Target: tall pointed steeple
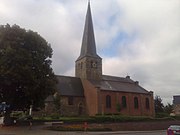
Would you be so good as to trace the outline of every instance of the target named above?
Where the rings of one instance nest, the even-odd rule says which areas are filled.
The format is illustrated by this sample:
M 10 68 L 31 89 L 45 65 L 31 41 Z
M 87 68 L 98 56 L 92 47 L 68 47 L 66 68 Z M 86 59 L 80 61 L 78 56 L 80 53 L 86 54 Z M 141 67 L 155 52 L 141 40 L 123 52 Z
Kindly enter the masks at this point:
M 85 23 L 83 36 L 81 50 L 80 55 L 76 61 L 75 73 L 76 77 L 79 77 L 84 79 L 95 80 L 101 80 L 102 76 L 102 61 L 101 57 L 98 56 L 96 51 L 96 47 L 94 33 L 92 18 L 91 13 L 90 5 L 90 1 L 88 2 L 88 6 Z
M 88 7 L 86 17 L 85 23 L 83 36 L 81 50 L 80 55 L 78 59 L 80 59 L 84 57 L 84 56 L 99 57 L 96 52 L 96 45 L 95 41 L 94 32 L 92 18 L 91 14 L 90 1 L 88 3 Z

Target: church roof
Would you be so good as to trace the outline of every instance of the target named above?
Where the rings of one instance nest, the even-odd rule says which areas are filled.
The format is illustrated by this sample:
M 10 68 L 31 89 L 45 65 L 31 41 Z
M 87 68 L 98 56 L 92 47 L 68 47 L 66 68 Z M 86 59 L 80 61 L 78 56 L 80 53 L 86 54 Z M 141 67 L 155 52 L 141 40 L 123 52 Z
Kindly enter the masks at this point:
M 100 88 L 101 90 L 110 91 L 126 92 L 139 93 L 148 94 L 149 92 L 140 86 L 138 82 L 136 81 L 134 81 L 128 76 L 124 78 L 122 77 L 117 77 L 113 76 L 103 75 L 102 77 L 102 81 L 96 82 L 98 81 L 91 81 L 95 86 Z
M 83 36 L 81 50 L 80 55 L 77 60 L 78 60 L 86 56 L 95 57 L 101 58 L 97 55 L 96 50 L 96 46 L 94 34 L 93 24 L 92 19 L 90 6 L 90 2 L 89 1 L 88 6 L 86 17 L 85 23 Z
M 81 80 L 79 80 L 81 79 L 76 77 L 60 76 L 56 76 L 57 78 L 57 82 L 58 80 L 56 87 L 56 88 L 60 95 L 65 96 L 84 96 L 84 92 Z
M 120 77 L 105 75 L 103 75 L 101 81 L 89 80 L 95 87 L 97 87 L 102 90 L 107 91 L 127 92 L 136 93 L 148 94 L 149 92 L 145 89 L 141 87 L 137 81 L 134 81 L 128 76 L 124 78 L 125 77 Z M 84 89 L 80 78 L 75 77 L 63 76 L 57 76 L 56 75 L 58 82 L 56 86 L 57 91 L 63 96 L 78 96 L 83 97 L 84 95 Z

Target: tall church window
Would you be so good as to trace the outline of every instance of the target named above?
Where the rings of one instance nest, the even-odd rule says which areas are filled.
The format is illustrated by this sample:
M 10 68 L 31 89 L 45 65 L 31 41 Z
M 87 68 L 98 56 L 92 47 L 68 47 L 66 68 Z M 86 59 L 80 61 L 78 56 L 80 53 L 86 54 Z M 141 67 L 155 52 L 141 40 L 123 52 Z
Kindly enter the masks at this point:
M 122 107 L 125 108 L 127 107 L 126 98 L 125 96 L 122 96 Z
M 68 96 L 68 105 L 73 105 L 74 101 L 74 99 L 71 95 L 69 98 Z
M 150 108 L 149 99 L 147 97 L 145 103 L 146 101 L 145 105 L 146 103 L 146 109 L 149 109 Z
M 106 108 L 111 108 L 111 96 L 107 95 L 106 98 Z
M 139 108 L 138 99 L 137 97 L 134 97 L 134 108 L 137 109 Z

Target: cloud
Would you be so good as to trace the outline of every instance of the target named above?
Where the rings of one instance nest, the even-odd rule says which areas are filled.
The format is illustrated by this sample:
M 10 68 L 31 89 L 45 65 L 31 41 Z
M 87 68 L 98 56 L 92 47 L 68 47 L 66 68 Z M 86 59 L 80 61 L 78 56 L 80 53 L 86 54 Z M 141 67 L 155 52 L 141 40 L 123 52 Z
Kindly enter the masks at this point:
M 154 0 L 150 1 L 142 0 L 99 0 L 97 1 L 91 1 L 91 5 L 97 49 L 100 56 L 103 57 L 103 70 L 104 74 L 123 76 L 130 75 L 135 80 L 139 81 L 142 86 L 149 90 L 154 91 L 155 95 L 160 95 L 163 99 L 165 103 L 172 101 L 172 96 L 176 94 L 180 94 L 179 87 L 180 89 L 180 64 L 179 60 L 180 56 L 180 23 L 180 0 Z M 75 60 L 79 56 L 87 7 L 87 1 L 81 0 L 50 0 L 31 0 L 27 1 L 19 0 L 1 0 L 0 7 L 0 24 L 17 24 L 24 28 L 36 31 L 50 43 L 53 49 L 53 64 L 52 66 L 56 74 L 69 75 L 74 75 Z
M 122 75 L 129 74 L 133 77 L 139 80 L 142 85 L 146 88 L 154 91 L 158 95 L 162 95 L 166 100 L 165 102 L 172 102 L 172 95 L 180 94 L 179 90 L 180 84 L 178 83 L 180 80 L 180 72 L 177 71 L 180 67 L 180 64 L 178 60 L 180 57 L 180 38 L 179 40 L 180 32 L 180 26 L 178 22 L 180 22 L 179 10 L 180 10 L 180 1 L 160 1 L 162 0 L 154 1 L 147 1 L 137 0 L 133 2 L 131 1 L 122 0 L 118 1 L 120 6 L 124 13 L 119 19 L 119 23 L 123 29 L 120 30 L 128 34 L 130 39 L 127 38 L 125 42 L 119 43 L 119 55 L 111 59 L 106 59 L 104 67 L 104 71 L 109 74 L 113 73 L 114 75 L 117 74 Z

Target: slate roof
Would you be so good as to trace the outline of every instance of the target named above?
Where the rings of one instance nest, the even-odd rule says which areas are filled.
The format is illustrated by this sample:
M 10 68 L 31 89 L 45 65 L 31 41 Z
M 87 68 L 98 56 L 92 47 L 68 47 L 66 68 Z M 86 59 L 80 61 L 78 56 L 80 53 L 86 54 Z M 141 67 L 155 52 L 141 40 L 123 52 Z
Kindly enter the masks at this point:
M 84 92 L 81 80 L 79 80 L 81 79 L 76 77 L 60 76 L 56 76 L 57 78 L 58 83 L 57 83 L 56 87 L 57 91 L 61 94 L 59 95 L 68 96 L 84 96 Z
M 108 91 L 126 92 L 136 93 L 149 94 L 149 92 L 145 89 L 140 86 L 137 81 L 134 81 L 128 77 L 122 78 L 124 77 L 118 77 L 106 75 L 103 75 L 101 81 L 97 81 L 91 80 L 90 81 L 94 86 L 100 88 L 101 90 Z M 58 92 L 63 96 L 78 96 L 83 97 L 84 95 L 84 89 L 80 78 L 75 77 L 63 76 L 57 76 L 57 78 L 58 82 L 56 87 Z M 176 101 L 177 103 L 177 100 Z
M 177 96 L 173 96 L 173 104 L 178 105 L 176 104 L 180 104 L 180 95 L 175 95 Z
M 101 57 L 97 55 L 96 50 L 96 46 L 94 34 L 93 24 L 92 19 L 90 6 L 90 2 L 88 2 L 88 7 L 86 17 L 83 36 L 82 42 L 81 51 L 80 55 L 77 60 L 78 60 L 86 56 L 95 57 L 95 58 L 99 58 Z
M 134 81 L 128 76 L 124 78 L 122 77 L 117 77 L 113 76 L 103 75 L 102 77 L 102 81 L 99 82 L 91 81 L 95 86 L 100 88 L 101 90 L 110 91 L 126 92 L 139 93 L 148 94 L 149 92 L 140 86 L 138 82 L 136 81 Z

